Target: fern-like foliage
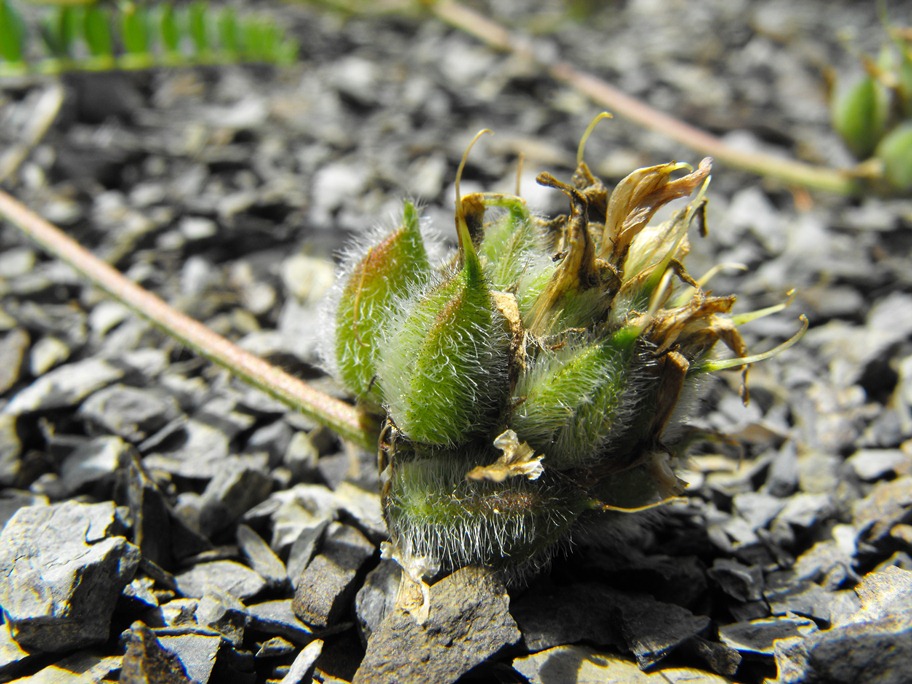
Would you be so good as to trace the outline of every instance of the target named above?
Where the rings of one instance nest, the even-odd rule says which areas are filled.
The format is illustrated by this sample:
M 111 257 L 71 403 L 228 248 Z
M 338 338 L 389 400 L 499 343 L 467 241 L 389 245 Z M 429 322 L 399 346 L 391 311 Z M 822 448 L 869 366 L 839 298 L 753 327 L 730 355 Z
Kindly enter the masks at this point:
M 142 4 L 137 2 L 123 2 L 101 5 L 93 2 L 56 4 L 43 10 L 37 25 L 24 19 L 15 2 L 0 0 L 0 77 L 33 74 L 55 74 L 72 71 L 138 70 L 166 66 L 184 66 L 250 63 L 289 64 L 297 58 L 297 45 L 274 20 L 264 17 L 237 16 L 231 7 L 213 8 L 206 2 L 193 2 L 178 7 L 171 3 Z

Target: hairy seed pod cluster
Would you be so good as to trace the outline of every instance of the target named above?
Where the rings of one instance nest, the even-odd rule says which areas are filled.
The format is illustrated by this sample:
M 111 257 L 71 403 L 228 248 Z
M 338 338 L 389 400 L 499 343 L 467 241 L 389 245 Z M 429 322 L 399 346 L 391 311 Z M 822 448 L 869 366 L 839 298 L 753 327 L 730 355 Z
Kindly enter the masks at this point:
M 501 570 L 508 579 L 520 579 L 546 564 L 577 532 L 600 518 L 654 506 L 680 494 L 684 488 L 672 469 L 677 455 L 670 429 L 680 399 L 701 375 L 721 369 L 743 367 L 775 352 L 749 356 L 737 328 L 742 323 L 777 309 L 732 316 L 734 297 L 711 295 L 684 267 L 690 225 L 703 222 L 710 159 L 693 168 L 676 162 L 636 170 L 610 191 L 583 163 L 581 142 L 578 168 L 567 184 L 545 173 L 538 180 L 568 197 L 569 213 L 547 220 L 532 214 L 521 197 L 484 193 L 460 197 L 457 184 L 456 222 L 459 250 L 432 268 L 413 204 L 406 202 L 401 225 L 346 262 L 333 304 L 334 333 L 326 361 L 363 407 L 384 420 L 379 449 L 383 507 L 397 558 L 421 561 L 423 568 L 481 564 Z M 655 213 L 670 201 L 693 196 L 692 200 L 663 223 L 650 225 Z M 724 360 L 713 355 L 718 341 L 732 351 Z

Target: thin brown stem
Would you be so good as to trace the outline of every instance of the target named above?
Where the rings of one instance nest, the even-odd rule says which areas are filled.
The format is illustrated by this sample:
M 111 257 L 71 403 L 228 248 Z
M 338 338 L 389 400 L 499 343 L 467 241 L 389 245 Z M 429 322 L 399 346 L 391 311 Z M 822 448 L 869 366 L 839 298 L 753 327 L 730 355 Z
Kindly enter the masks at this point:
M 39 216 L 8 194 L 0 190 L 0 213 L 49 254 L 65 262 L 86 279 L 180 342 L 206 358 L 227 369 L 239 378 L 332 429 L 342 437 L 368 449 L 376 448 L 378 427 L 357 409 L 348 404 L 316 390 L 305 383 L 223 338 L 199 322 L 178 311 L 153 294 L 128 279 L 107 263 L 94 256 L 55 226 Z
M 454 0 L 423 0 L 431 12 L 440 20 L 480 40 L 495 49 L 511 53 L 539 65 L 551 78 L 568 84 L 601 106 L 643 127 L 660 133 L 722 163 L 791 184 L 850 196 L 864 190 L 863 182 L 849 171 L 816 166 L 777 156 L 734 149 L 716 136 L 651 107 L 645 103 L 621 91 L 604 80 L 562 61 L 550 61 L 543 59 L 533 43 L 520 39 L 503 26 Z

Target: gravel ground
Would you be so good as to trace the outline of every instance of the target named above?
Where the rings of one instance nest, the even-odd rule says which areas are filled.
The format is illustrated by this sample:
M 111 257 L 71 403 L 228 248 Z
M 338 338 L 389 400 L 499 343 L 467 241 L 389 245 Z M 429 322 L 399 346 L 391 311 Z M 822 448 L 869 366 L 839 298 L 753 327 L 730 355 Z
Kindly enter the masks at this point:
M 172 682 L 427 681 L 740 681 L 903 682 L 912 654 L 912 411 L 912 200 L 810 196 L 719 165 L 710 190 L 709 237 L 695 241 L 689 269 L 698 274 L 716 262 L 742 262 L 749 271 L 719 275 L 716 292 L 738 292 L 741 311 L 771 305 L 793 286 L 799 293 L 790 311 L 749 326 L 749 344 L 761 350 L 790 336 L 804 312 L 812 327 L 800 345 L 752 369 L 750 406 L 741 406 L 734 372 L 708 386 L 690 421 L 729 438 L 699 449 L 689 464 L 689 503 L 667 507 L 633 548 L 578 549 L 526 588 L 508 590 L 482 571 L 464 568 L 432 586 L 430 617 L 423 627 L 391 609 L 399 571 L 377 551 L 384 537 L 373 454 L 363 453 L 199 359 L 41 254 L 8 225 L 0 227 L 0 563 L 0 680 Z M 512 190 L 518 152 L 525 155 L 523 194 L 541 211 L 557 210 L 562 199 L 532 183 L 538 170 L 569 176 L 579 136 L 598 109 L 573 91 L 433 20 L 398 15 L 348 18 L 302 5 L 256 5 L 282 17 L 301 42 L 300 63 L 292 68 L 241 67 L 66 77 L 64 107 L 50 131 L 5 187 L 138 282 L 210 327 L 331 393 L 340 392 L 317 367 L 318 313 L 338 248 L 397 215 L 402 197 L 415 198 L 443 232 L 452 225 L 452 180 L 465 144 L 480 127 L 496 130 L 472 151 L 462 189 Z M 574 3 L 584 18 L 569 18 L 560 2 L 480 2 L 494 18 L 535 36 L 539 46 L 737 144 L 831 164 L 850 163 L 828 126 L 825 77 L 855 64 L 839 39 L 848 29 L 857 48 L 874 53 L 882 35 L 873 3 L 723 0 Z M 635 167 L 698 155 L 619 119 L 598 127 L 586 155 L 597 172 L 615 181 Z M 11 145 L 23 134 L 50 83 L 0 84 L 0 144 Z M 911 5 L 892 2 L 896 18 Z

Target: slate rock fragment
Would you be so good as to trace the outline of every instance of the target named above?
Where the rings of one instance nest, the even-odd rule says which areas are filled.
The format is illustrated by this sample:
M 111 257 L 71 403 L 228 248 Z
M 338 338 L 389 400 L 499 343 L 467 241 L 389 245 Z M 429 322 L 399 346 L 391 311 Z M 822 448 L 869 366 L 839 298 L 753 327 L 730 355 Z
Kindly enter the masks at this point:
M 899 684 L 909 681 L 909 664 L 912 660 L 912 639 L 908 638 L 912 630 L 912 571 L 891 567 L 881 572 L 874 572 L 864 577 L 855 590 L 861 602 L 862 609 L 843 622 L 826 631 L 816 633 L 805 639 L 792 639 L 776 643 L 776 657 L 781 681 L 788 684 L 801 682 L 843 684 L 853 683 L 868 684 Z
M 0 394 L 4 393 L 14 386 L 19 379 L 23 366 L 23 361 L 28 350 L 30 338 L 26 330 L 22 328 L 16 328 L 0 338 L 0 387 Z
M 813 621 L 804 618 L 794 617 L 784 617 L 753 620 L 748 622 L 733 623 L 719 626 L 719 634 L 722 642 L 744 654 L 767 656 L 773 656 L 775 642 L 779 640 L 798 636 L 803 637 L 818 630 Z
M 261 592 L 267 585 L 266 581 L 256 572 L 242 564 L 231 560 L 218 560 L 214 561 L 198 563 L 189 569 L 175 576 L 179 590 L 186 597 L 201 598 L 214 588 L 225 592 L 242 601 L 247 601 Z
M 355 600 L 355 607 L 360 635 L 363 643 L 367 643 L 371 635 L 379 626 L 388 614 L 394 610 L 401 577 L 401 570 L 396 562 L 388 560 L 382 560 L 377 567 L 370 571 L 367 575 L 364 583 L 357 593 Z
M 299 645 L 306 645 L 315 639 L 312 629 L 298 618 L 292 610 L 292 599 L 280 599 L 250 604 L 246 607 L 249 618 L 248 629 L 255 632 L 272 635 L 280 635 Z
M 904 476 L 891 481 L 882 481 L 876 484 L 865 498 L 854 503 L 852 514 L 854 527 L 862 531 L 862 537 L 868 542 L 877 543 L 886 537 L 893 526 L 912 520 L 912 476 Z
M 742 602 L 756 601 L 762 599 L 763 581 L 762 569 L 757 566 L 747 566 L 734 560 L 723 558 L 717 558 L 707 573 L 726 594 Z
M 0 534 L 0 575 L 6 580 L 0 584 L 0 601 L 13 636 L 25 649 L 52 652 L 70 650 L 102 642 L 108 638 L 112 613 L 122 590 L 132 579 L 140 562 L 140 550 L 123 537 L 127 528 L 112 503 L 86 504 L 70 501 L 52 506 L 30 506 L 17 511 Z
M 309 684 L 312 680 L 315 665 L 317 660 L 321 654 L 323 645 L 323 641 L 319 640 L 315 640 L 302 649 L 293 662 L 288 672 L 279 683 L 282 684 Z
M 231 525 L 247 511 L 267 498 L 272 488 L 272 480 L 265 468 L 255 467 L 253 463 L 240 459 L 226 459 L 219 471 L 207 486 L 202 495 L 199 519 L 201 531 L 205 536 L 210 537 Z
M 517 643 L 522 636 L 508 610 L 509 598 L 504 587 L 488 570 L 466 566 L 430 587 L 430 602 L 427 620 L 421 626 L 406 610 L 398 609 L 386 617 L 368 644 L 367 652 L 352 682 L 378 684 L 393 682 L 400 684 L 435 682 L 442 684 L 455 681 L 504 647 Z
M 289 586 L 289 580 L 285 566 L 268 545 L 253 529 L 246 525 L 240 524 L 237 529 L 236 535 L 239 548 L 252 569 L 265 579 L 270 590 L 281 590 Z
M 533 592 L 518 601 L 511 611 L 522 631 L 526 646 L 532 651 L 542 650 L 558 645 L 586 641 L 601 647 L 625 648 L 634 654 L 641 668 L 647 668 L 659 662 L 685 643 L 707 631 L 710 625 L 709 617 L 695 615 L 681 606 L 661 602 L 644 593 L 622 592 L 600 584 L 585 583 L 565 586 L 550 592 L 544 591 Z
M 117 436 L 104 436 L 92 439 L 77 448 L 62 461 L 60 468 L 60 479 L 66 493 L 71 496 L 77 493 L 91 488 L 93 492 L 100 491 L 109 494 L 120 464 L 126 460 L 127 454 L 133 451 L 132 447 Z
M 27 679 L 30 684 L 86 684 L 90 682 L 98 682 L 109 681 L 122 669 L 122 657 L 118 655 L 110 655 L 106 656 L 93 652 L 75 653 L 44 668 Z
M 296 650 L 295 645 L 279 635 L 266 640 L 261 644 L 254 657 L 257 659 L 282 657 L 288 655 Z
M 126 373 L 106 359 L 99 358 L 90 358 L 85 360 L 66 364 L 54 369 L 36 380 L 13 397 L 2 412 L 15 415 L 66 407 L 75 406 L 92 393 L 123 378 Z
M 157 630 L 157 638 L 163 648 L 175 654 L 183 665 L 188 676 L 193 682 L 237 684 L 253 684 L 255 677 L 252 655 L 235 651 L 219 634 L 200 629 L 187 628 L 182 630 Z
M 78 413 L 107 434 L 115 434 L 130 442 L 139 443 L 163 427 L 179 415 L 180 409 L 175 399 L 161 392 L 150 389 L 134 387 L 121 384 L 115 384 L 96 392 L 80 405 Z
M 350 606 L 351 600 L 357 588 L 356 579 L 361 567 L 375 552 L 375 546 L 354 527 L 334 522 L 327 530 L 320 552 L 309 563 L 299 577 L 294 580 L 295 592 L 293 607 L 295 614 L 302 620 L 312 626 L 320 628 L 339 623 Z
M 200 599 L 195 611 L 195 617 L 196 623 L 203 627 L 216 631 L 234 647 L 238 647 L 243 643 L 248 617 L 243 604 L 236 598 L 229 594 L 214 587 L 210 587 L 206 594 Z
M 16 428 L 17 417 L 0 413 L 0 486 L 11 486 L 16 484 L 21 467 L 20 456 L 22 452 L 22 444 Z
M 136 623 L 121 637 L 127 644 L 119 680 L 121 684 L 145 684 L 149 682 L 155 682 L 159 684 L 189 684 L 193 681 L 188 675 L 178 656 L 161 645 L 153 631 L 142 623 Z

